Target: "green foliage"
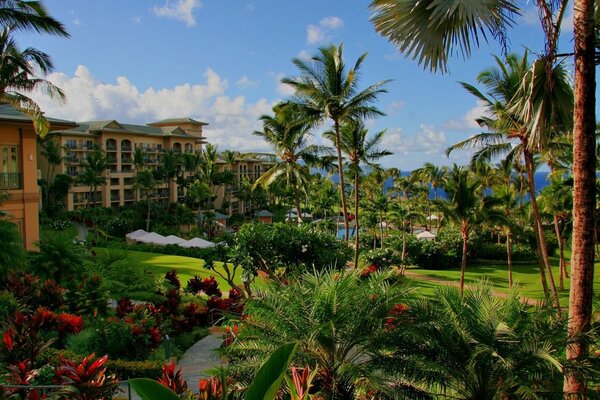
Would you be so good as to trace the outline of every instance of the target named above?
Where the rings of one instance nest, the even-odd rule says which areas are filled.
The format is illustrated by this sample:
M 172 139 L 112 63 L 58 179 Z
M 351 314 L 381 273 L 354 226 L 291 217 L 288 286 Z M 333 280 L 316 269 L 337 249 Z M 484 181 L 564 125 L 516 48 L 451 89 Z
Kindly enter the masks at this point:
M 65 298 L 71 310 L 81 315 L 92 316 L 103 315 L 107 314 L 109 294 L 103 284 L 102 278 L 96 274 L 84 277 L 81 281 L 68 281 L 65 285 L 67 289 Z
M 298 343 L 290 343 L 282 345 L 272 353 L 258 371 L 252 383 L 248 389 L 244 398 L 246 400 L 273 400 L 277 393 L 282 380 L 298 347 Z
M 385 248 L 383 249 L 374 249 L 362 254 L 361 256 L 367 265 L 375 265 L 379 269 L 385 269 L 389 268 L 393 266 L 399 266 L 401 263 L 401 253 L 393 249 L 389 248 Z
M 20 268 L 25 264 L 25 252 L 22 246 L 21 236 L 15 224 L 9 221 L 0 218 L 0 281 L 3 280 L 10 271 Z
M 127 360 L 113 359 L 115 360 L 109 359 L 106 365 L 108 372 L 115 375 L 123 380 L 134 378 L 148 378 L 155 379 L 159 377 L 161 373 L 162 360 L 129 361 Z
M 507 261 L 507 249 L 505 243 L 494 243 L 482 242 L 472 247 L 472 257 L 476 259 L 491 260 L 496 260 Z M 532 248 L 527 244 L 523 244 L 517 243 L 511 245 L 512 253 L 512 261 L 534 261 L 538 258 L 534 247 Z
M 80 244 L 74 242 L 73 238 L 67 234 L 57 233 L 51 235 L 47 235 L 41 238 L 39 242 L 39 253 L 32 254 L 30 261 L 31 269 L 39 276 L 45 278 L 50 278 L 60 282 L 67 279 L 71 280 L 82 276 L 84 269 L 84 262 L 88 255 L 85 247 Z
M 385 273 L 375 273 L 362 280 L 355 271 L 334 271 L 306 273 L 287 285 L 271 285 L 247 301 L 245 311 L 247 317 L 239 321 L 235 341 L 223 351 L 229 358 L 232 373 L 238 377 L 252 377 L 263 360 L 276 348 L 286 343 L 298 341 L 298 350 L 294 359 L 294 365 L 319 365 L 319 389 L 332 394 L 340 390 L 338 385 L 343 377 L 356 381 L 360 379 L 368 380 L 373 370 L 367 368 L 369 347 L 374 344 L 375 335 L 384 325 L 384 320 L 395 304 L 402 301 L 408 291 L 388 281 Z
M 127 252 L 116 250 L 109 250 L 96 256 L 94 262 L 89 264 L 87 268 L 90 273 L 96 273 L 101 275 L 103 279 L 103 286 L 109 291 L 112 298 L 117 299 L 126 298 L 145 301 L 157 300 L 158 296 L 156 294 L 159 288 L 153 274 L 141 266 L 139 262 L 134 257 L 128 256 Z
M 496 297 L 486 283 L 473 290 L 466 290 L 463 298 L 456 287 L 445 286 L 440 288 L 430 300 L 417 299 L 409 301 L 402 311 L 395 314 L 388 324 L 389 329 L 381 335 L 373 359 L 373 367 L 385 371 L 390 376 L 397 376 L 419 385 L 424 384 L 430 388 L 453 394 L 455 398 L 473 400 L 494 400 L 508 398 L 542 398 L 550 392 L 560 392 L 563 378 L 561 365 L 558 358 L 566 345 L 565 320 L 556 317 L 555 312 L 548 308 L 534 308 L 522 303 L 514 291 L 505 299 Z
M 140 397 L 143 400 L 180 400 L 180 398 L 177 394 L 161 384 L 154 380 L 146 378 L 137 378 L 129 381 L 129 384 Z
M 0 321 L 4 321 L 8 316 L 13 315 L 18 308 L 19 304 L 12 292 L 5 290 L 0 293 Z
M 279 273 L 295 275 L 308 270 L 322 270 L 332 268 L 344 269 L 351 256 L 351 250 L 346 243 L 336 240 L 334 236 L 314 230 L 307 226 L 302 225 L 280 224 L 269 225 L 263 224 L 249 224 L 242 226 L 235 238 L 234 253 L 239 257 L 243 256 L 246 261 L 243 266 L 246 271 L 252 271 L 260 270 L 274 276 Z

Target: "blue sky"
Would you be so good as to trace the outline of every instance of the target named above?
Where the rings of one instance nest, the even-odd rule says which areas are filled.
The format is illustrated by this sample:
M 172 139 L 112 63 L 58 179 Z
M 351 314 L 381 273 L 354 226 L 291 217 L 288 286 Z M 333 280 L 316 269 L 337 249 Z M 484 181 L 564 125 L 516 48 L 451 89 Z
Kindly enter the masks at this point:
M 328 0 L 283 1 L 279 0 L 104 0 L 100 1 L 54 0 L 44 2 L 51 14 L 64 23 L 72 37 L 68 39 L 29 34 L 19 36 L 21 46 L 34 46 L 50 54 L 55 62 L 55 71 L 48 78 L 64 90 L 69 98 L 66 104 L 37 97 L 48 115 L 78 121 L 97 119 L 115 119 L 122 122 L 145 123 L 170 117 L 190 117 L 210 123 L 205 130 L 208 141 L 218 144 L 221 150 L 229 148 L 244 151 L 267 151 L 268 147 L 250 132 L 260 128 L 257 117 L 270 111 L 273 105 L 290 94 L 289 89 L 280 83 L 280 78 L 298 74 L 290 59 L 312 55 L 320 46 L 343 42 L 347 63 L 352 64 L 363 52 L 369 52 L 362 69 L 361 87 L 387 79 L 392 79 L 378 105 L 388 115 L 367 123 L 373 131 L 387 129 L 385 146 L 395 154 L 383 161 L 383 165 L 408 170 L 420 167 L 427 160 L 441 165 L 467 162 L 468 156 L 460 153 L 449 159 L 443 154 L 446 147 L 477 132 L 473 119 L 480 114 L 480 108 L 474 98 L 458 85 L 458 80 L 474 83 L 477 73 L 493 64 L 492 55 L 501 52 L 495 42 L 484 43 L 467 62 L 458 55 L 451 60 L 449 75 L 432 74 L 423 70 L 414 62 L 401 56 L 387 41 L 377 35 L 369 21 L 368 1 Z M 516 52 L 542 50 L 543 43 L 536 11 L 530 5 L 509 33 L 511 49 Z M 570 51 L 572 26 L 567 22 L 560 46 L 565 51 Z M 316 131 L 314 141 L 321 142 L 320 134 Z

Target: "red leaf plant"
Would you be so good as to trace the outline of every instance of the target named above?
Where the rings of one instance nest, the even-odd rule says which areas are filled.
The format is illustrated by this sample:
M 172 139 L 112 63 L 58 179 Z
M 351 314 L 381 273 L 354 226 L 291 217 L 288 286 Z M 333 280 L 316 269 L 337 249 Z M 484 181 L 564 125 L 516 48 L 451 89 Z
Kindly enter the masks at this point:
M 200 379 L 198 382 L 198 387 L 199 391 L 198 396 L 198 400 L 221 400 L 223 395 L 223 386 L 221 380 L 217 377 L 214 376 L 207 379 Z
M 70 386 L 64 389 L 69 393 L 67 398 L 77 400 L 103 400 L 110 399 L 118 384 L 118 382 L 114 375 L 106 375 L 106 369 L 105 365 L 108 358 L 108 355 L 97 359 L 93 353 L 88 356 L 79 364 L 75 362 L 65 359 L 62 360 L 62 364 L 58 369 L 58 375 L 62 378 L 62 382 Z
M 181 374 L 181 369 L 176 369 L 176 363 L 170 362 L 162 367 L 162 372 L 161 376 L 158 380 L 158 382 L 170 389 L 174 392 L 180 396 L 186 393 L 188 389 L 187 383 Z

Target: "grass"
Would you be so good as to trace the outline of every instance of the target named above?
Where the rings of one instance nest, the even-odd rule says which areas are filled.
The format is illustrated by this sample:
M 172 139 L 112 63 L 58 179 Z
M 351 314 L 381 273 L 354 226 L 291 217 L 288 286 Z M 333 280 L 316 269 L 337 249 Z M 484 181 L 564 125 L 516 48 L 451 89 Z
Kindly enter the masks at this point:
M 58 233 L 63 234 L 67 236 L 77 237 L 77 231 L 76 227 L 72 224 L 70 224 L 70 226 L 66 229 L 62 231 L 58 231 L 49 227 L 48 225 L 42 225 L 40 228 L 40 236 L 41 238 Z
M 226 281 L 213 272 L 204 268 L 204 261 L 199 259 L 188 257 L 133 251 L 126 251 L 130 258 L 131 258 L 157 277 L 163 277 L 169 270 L 177 270 L 182 285 L 184 288 L 191 277 L 197 275 L 203 278 L 214 276 L 223 291 L 227 291 L 229 287 Z M 98 253 L 108 252 L 111 249 L 101 248 L 93 249 Z M 239 270 L 235 280 L 236 284 L 242 284 Z M 216 263 L 216 269 L 222 271 L 223 263 Z
M 509 293 L 507 264 L 499 262 L 494 264 L 480 264 L 474 263 L 467 265 L 465 276 L 465 285 L 475 285 L 482 279 L 487 279 L 493 286 L 495 291 Z M 513 276 L 514 286 L 519 292 L 521 296 L 533 299 L 544 299 L 544 293 L 541 285 L 539 268 L 537 262 L 513 265 Z M 460 276 L 460 267 L 446 270 L 430 270 L 411 267 L 410 271 L 419 275 L 452 282 L 459 282 Z M 558 257 L 551 257 L 551 262 L 556 285 L 559 290 L 559 298 L 562 305 L 567 306 L 569 295 L 569 279 L 565 279 L 565 290 L 560 292 L 558 278 Z M 414 286 L 426 295 L 432 295 L 439 283 L 435 282 L 413 279 Z M 600 264 L 596 263 L 594 283 L 600 285 Z

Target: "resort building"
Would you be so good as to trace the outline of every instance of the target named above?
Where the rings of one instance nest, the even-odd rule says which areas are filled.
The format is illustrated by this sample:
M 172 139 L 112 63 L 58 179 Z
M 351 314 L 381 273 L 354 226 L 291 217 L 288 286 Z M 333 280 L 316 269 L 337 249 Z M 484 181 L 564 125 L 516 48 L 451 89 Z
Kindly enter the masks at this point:
M 145 154 L 144 168 L 155 168 L 159 165 L 166 150 L 172 150 L 177 153 L 189 153 L 200 152 L 205 139 L 202 135 L 202 128 L 206 123 L 187 118 L 168 119 L 143 125 L 127 124 L 113 120 L 101 121 L 80 122 L 77 127 L 52 131 L 51 133 L 59 136 L 66 153 L 63 161 L 55 169 L 56 173 L 69 175 L 75 179 L 75 183 L 69 190 L 66 201 L 66 206 L 68 211 L 87 206 L 90 201 L 103 207 L 122 206 L 133 203 L 136 199 L 134 187 L 135 174 L 134 155 L 136 148 L 143 149 Z M 92 188 L 77 182 L 77 177 L 84 173 L 86 158 L 97 146 L 104 150 L 109 160 L 109 165 L 105 172 L 105 185 L 99 185 L 93 198 L 91 192 Z M 170 183 L 159 183 L 157 190 L 157 198 L 165 201 L 174 202 L 184 194 L 172 179 Z M 44 157 L 40 157 L 40 168 L 44 177 L 49 166 Z
M 36 243 L 39 239 L 39 220 L 38 215 L 40 196 L 38 184 L 38 163 L 36 147 L 37 137 L 31 117 L 18 111 L 6 104 L 0 104 L 0 191 L 7 194 L 8 198 L 0 203 L 0 210 L 4 217 L 15 223 L 22 236 L 23 245 L 28 251 L 37 249 Z M 73 122 L 51 118 L 47 119 L 52 129 L 71 129 L 77 125 Z

